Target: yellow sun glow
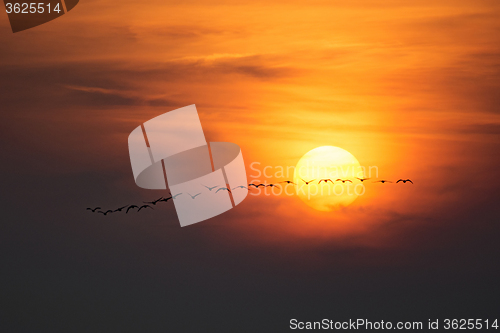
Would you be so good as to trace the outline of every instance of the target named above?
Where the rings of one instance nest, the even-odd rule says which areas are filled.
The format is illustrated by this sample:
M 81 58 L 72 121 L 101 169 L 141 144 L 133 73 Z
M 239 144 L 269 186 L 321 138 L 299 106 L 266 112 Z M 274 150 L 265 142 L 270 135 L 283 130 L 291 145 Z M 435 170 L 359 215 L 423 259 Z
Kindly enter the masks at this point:
M 321 211 L 333 211 L 351 204 L 358 196 L 363 194 L 365 190 L 363 185 L 356 177 L 363 178 L 365 173 L 363 169 L 356 158 L 346 150 L 332 146 L 323 146 L 314 149 L 306 153 L 299 161 L 296 166 L 294 173 L 294 181 L 296 184 L 298 195 L 306 204 L 315 209 Z M 332 181 L 320 181 L 323 179 L 329 179 Z M 346 180 L 344 183 L 338 179 Z

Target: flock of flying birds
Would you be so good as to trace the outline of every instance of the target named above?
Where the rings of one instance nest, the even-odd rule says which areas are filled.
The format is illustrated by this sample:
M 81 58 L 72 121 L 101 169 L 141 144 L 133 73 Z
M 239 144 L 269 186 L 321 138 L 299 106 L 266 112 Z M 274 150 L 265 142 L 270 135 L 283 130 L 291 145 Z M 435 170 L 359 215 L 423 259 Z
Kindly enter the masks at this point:
M 90 211 L 93 213 L 100 213 L 105 216 L 112 213 L 121 212 L 125 210 L 126 215 L 131 210 L 137 209 L 137 213 L 144 209 L 155 209 L 151 206 L 155 206 L 159 203 L 166 202 L 171 199 L 174 200 L 184 193 L 179 193 L 175 195 L 170 194 L 170 197 L 164 198 L 164 197 L 148 202 L 142 202 L 145 204 L 135 205 L 128 205 L 112 210 L 103 211 L 101 207 L 89 208 L 85 209 Z M 232 190 L 240 189 L 238 188 L 249 190 L 253 187 L 255 188 L 264 187 L 279 187 L 282 183 L 297 185 L 297 184 L 289 180 L 268 184 L 258 184 L 252 183 L 248 184 L 248 187 L 241 185 L 234 188 Z M 353 181 L 349 179 L 339 179 L 333 180 L 328 178 L 324 179 L 315 179 L 307 181 L 301 178 L 300 178 L 306 186 L 318 180 L 318 184 L 331 182 L 333 184 L 336 182 L 340 182 L 344 183 L 348 182 L 353 183 Z M 230 188 L 216 186 L 210 187 L 203 185 L 205 187 L 211 192 L 217 188 L 216 193 L 220 191 L 226 191 L 232 193 Z M 413 184 L 413 181 L 409 179 L 400 179 L 395 183 L 399 183 L 401 182 L 405 184 L 408 182 Z M 383 179 L 372 182 L 375 183 L 394 183 L 393 181 L 385 180 Z M 193 195 L 187 193 L 193 200 L 203 193 L 200 193 Z M 370 179 L 371 178 L 361 178 L 355 177 L 362 183 Z

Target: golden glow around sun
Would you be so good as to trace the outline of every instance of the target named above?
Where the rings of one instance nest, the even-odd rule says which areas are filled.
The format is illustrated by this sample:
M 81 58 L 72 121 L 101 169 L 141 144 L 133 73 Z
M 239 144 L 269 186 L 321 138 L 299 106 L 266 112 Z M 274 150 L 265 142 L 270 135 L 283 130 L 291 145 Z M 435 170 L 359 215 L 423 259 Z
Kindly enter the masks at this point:
M 332 146 L 323 146 L 314 149 L 306 153 L 299 161 L 296 166 L 294 174 L 294 181 L 296 185 L 298 195 L 306 204 L 315 209 L 321 211 L 332 211 L 347 206 L 353 202 L 358 196 L 363 194 L 365 190 L 363 184 L 355 177 L 364 178 L 364 171 L 355 157 L 346 150 Z M 332 181 L 320 181 L 325 179 L 329 179 Z M 344 183 L 338 179 L 346 180 Z

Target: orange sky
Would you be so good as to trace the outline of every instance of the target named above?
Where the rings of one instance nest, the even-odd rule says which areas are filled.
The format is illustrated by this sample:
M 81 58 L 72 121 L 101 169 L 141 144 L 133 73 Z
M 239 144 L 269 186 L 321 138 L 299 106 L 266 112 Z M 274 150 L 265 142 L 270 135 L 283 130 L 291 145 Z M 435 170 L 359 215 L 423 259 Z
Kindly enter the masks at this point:
M 475 201 L 461 185 L 468 176 L 476 180 L 467 187 L 485 193 L 492 190 L 488 178 L 496 169 L 499 127 L 500 5 L 499 1 L 311 1 L 306 8 L 301 1 L 225 1 L 215 5 L 210 1 L 154 1 L 139 4 L 135 1 L 82 1 L 75 9 L 63 17 L 28 31 L 12 34 L 5 14 L 0 24 L 3 105 L 8 107 L 7 122 L 17 125 L 28 120 L 29 137 L 4 130 L 13 138 L 16 149 L 43 154 L 51 158 L 41 163 L 37 172 L 77 172 L 82 170 L 109 173 L 120 170 L 121 178 L 114 185 L 132 192 L 137 190 L 128 167 L 126 140 L 129 132 L 139 124 L 157 115 L 181 106 L 196 104 L 208 140 L 234 142 L 241 146 L 249 175 L 251 162 L 257 161 L 269 166 L 294 165 L 304 153 L 318 146 L 333 145 L 348 150 L 365 166 L 378 166 L 381 178 L 396 179 L 406 176 L 415 180 L 415 186 L 393 187 L 369 183 L 365 195 L 344 211 L 326 214 L 313 211 L 297 198 L 249 197 L 232 215 L 231 226 L 276 241 L 284 234 L 310 239 L 366 236 L 360 242 L 379 246 L 389 238 L 398 246 L 393 229 L 384 227 L 404 220 L 407 228 L 423 224 L 456 206 L 474 205 Z

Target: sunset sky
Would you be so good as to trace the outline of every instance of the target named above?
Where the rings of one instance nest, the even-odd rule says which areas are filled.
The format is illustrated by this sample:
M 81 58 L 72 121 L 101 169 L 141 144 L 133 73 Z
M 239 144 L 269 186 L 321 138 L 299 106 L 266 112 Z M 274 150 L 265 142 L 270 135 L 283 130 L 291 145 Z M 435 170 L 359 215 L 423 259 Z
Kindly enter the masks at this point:
M 8 301 L 11 320 L 5 324 L 31 331 L 40 325 L 66 329 L 78 326 L 94 331 L 119 327 L 124 331 L 135 328 L 187 328 L 227 329 L 246 325 L 239 332 L 285 331 L 291 318 L 311 320 L 327 317 L 384 319 L 479 318 L 499 313 L 499 298 L 500 212 L 498 204 L 500 149 L 500 1 L 470 1 L 294 1 L 106 1 L 82 0 L 71 12 L 47 24 L 13 34 L 6 14 L 0 15 L 0 90 L 2 170 L 2 221 L 0 231 L 1 297 Z M 249 180 L 274 182 L 294 178 L 256 178 L 251 163 L 274 168 L 293 166 L 312 148 L 329 145 L 346 149 L 364 166 L 377 166 L 380 179 L 412 178 L 414 185 L 366 183 L 366 193 L 346 208 L 333 212 L 319 212 L 304 204 L 297 196 L 251 196 L 227 214 L 181 229 L 172 204 L 139 214 L 99 217 L 85 210 L 86 206 L 117 207 L 169 194 L 165 191 L 138 189 L 133 180 L 126 138 L 141 123 L 163 113 L 195 103 L 208 141 L 230 141 L 241 146 Z

